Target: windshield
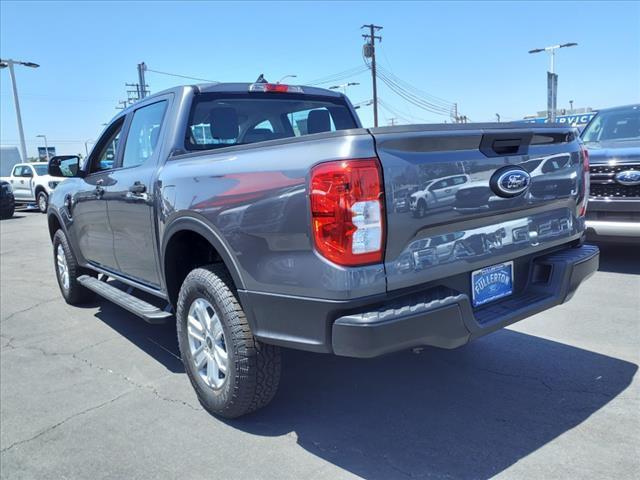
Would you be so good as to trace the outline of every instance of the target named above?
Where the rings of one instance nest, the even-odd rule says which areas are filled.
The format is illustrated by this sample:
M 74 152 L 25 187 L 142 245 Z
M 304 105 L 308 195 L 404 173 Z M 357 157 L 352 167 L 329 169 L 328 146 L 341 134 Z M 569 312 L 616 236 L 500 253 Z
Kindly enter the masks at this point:
M 48 165 L 33 165 L 34 170 L 35 168 L 36 173 L 38 176 L 47 175 L 48 171 Z
M 324 97 L 293 94 L 257 94 L 204 94 L 197 97 L 192 106 L 185 142 L 188 150 L 204 150 L 300 136 L 310 134 L 357 128 L 357 122 L 342 98 Z
M 582 138 L 585 143 L 592 143 L 610 140 L 619 140 L 640 139 L 640 106 L 635 106 L 625 110 L 618 110 L 607 112 L 606 111 L 598 113 L 594 119 L 588 124 L 582 134 Z

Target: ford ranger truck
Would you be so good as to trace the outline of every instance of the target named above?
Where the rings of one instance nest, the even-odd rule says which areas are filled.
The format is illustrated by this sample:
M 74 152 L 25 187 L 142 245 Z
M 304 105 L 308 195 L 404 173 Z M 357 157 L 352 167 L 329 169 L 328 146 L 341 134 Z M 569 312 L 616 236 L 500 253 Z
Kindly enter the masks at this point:
M 20 205 L 35 203 L 42 214 L 47 212 L 49 197 L 57 184 L 65 178 L 54 177 L 48 174 L 48 164 L 45 162 L 34 162 L 32 163 L 17 163 L 11 170 L 10 176 L 1 178 L 1 180 L 8 181 L 12 188 L 16 204 Z
M 87 301 L 94 292 L 150 322 L 176 321 L 180 352 L 188 376 L 204 408 L 223 417 L 239 417 L 268 404 L 277 390 L 281 366 L 280 347 L 366 358 L 419 346 L 453 348 L 569 300 L 581 282 L 598 269 L 599 249 L 583 243 L 588 192 L 588 158 L 572 127 L 492 124 L 427 125 L 363 128 L 349 100 L 340 93 L 324 89 L 261 82 L 212 84 L 174 88 L 145 98 L 114 117 L 85 161 L 67 157 L 50 162 L 50 173 L 67 177 L 52 193 L 47 216 L 56 274 L 64 300 L 73 305 Z M 453 201 L 444 202 L 416 217 L 410 209 L 393 208 L 413 188 L 460 176 L 496 194 L 484 210 L 458 212 Z M 541 169 L 532 174 L 522 164 L 547 157 L 564 158 L 550 178 Z
M 590 240 L 601 242 L 640 244 L 640 104 L 600 110 L 583 131 L 582 140 L 589 151 L 590 163 L 590 179 L 591 183 L 589 205 L 586 219 L 587 235 Z

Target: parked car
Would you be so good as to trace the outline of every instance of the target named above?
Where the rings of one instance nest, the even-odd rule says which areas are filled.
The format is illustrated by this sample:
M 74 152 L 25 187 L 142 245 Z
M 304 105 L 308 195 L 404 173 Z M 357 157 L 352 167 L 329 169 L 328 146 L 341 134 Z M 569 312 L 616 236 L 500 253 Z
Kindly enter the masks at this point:
M 11 184 L 16 204 L 31 204 L 36 203 L 38 208 L 42 213 L 46 213 L 50 196 L 55 187 L 65 178 L 55 177 L 48 174 L 48 162 L 35 162 L 33 163 L 19 163 L 14 166 L 9 177 L 2 178 Z
M 586 197 L 586 155 L 572 127 L 503 124 L 415 125 L 364 129 L 347 97 L 332 90 L 258 82 L 179 87 L 155 94 L 122 111 L 111 121 L 86 160 L 72 157 L 52 159 L 50 174 L 69 177 L 53 191 L 47 218 L 57 278 L 64 300 L 75 306 L 96 293 L 150 322 L 176 321 L 180 353 L 188 376 L 204 408 L 223 417 L 238 417 L 266 405 L 274 397 L 280 378 L 280 346 L 365 359 L 423 344 L 450 349 L 570 299 L 578 285 L 598 268 L 599 249 L 583 244 Z M 440 172 L 458 168 L 482 170 L 488 186 L 500 197 L 485 214 L 455 213 L 450 200 L 433 215 L 417 218 L 394 210 L 393 195 L 422 177 L 428 187 L 444 180 Z M 583 179 L 572 196 L 559 198 L 525 196 L 534 178 L 518 164 L 552 151 L 571 156 L 566 175 Z M 466 174 L 452 176 L 451 189 L 467 181 Z M 516 209 L 509 200 L 522 197 L 524 204 Z M 485 146 L 470 151 L 470 144 Z
M 640 104 L 600 110 L 583 131 L 581 137 L 589 151 L 591 191 L 587 215 L 587 234 L 589 238 L 600 241 L 640 243 Z
M 419 190 L 410 195 L 410 209 L 414 215 L 419 218 L 423 217 L 429 209 L 431 209 L 448 206 L 455 203 L 457 191 L 469 181 L 469 175 L 463 174 L 432 179 L 424 183 Z
M 10 218 L 13 216 L 15 208 L 15 202 L 13 192 L 10 183 L 6 181 L 2 180 L 0 183 L 0 218 L 5 219 Z

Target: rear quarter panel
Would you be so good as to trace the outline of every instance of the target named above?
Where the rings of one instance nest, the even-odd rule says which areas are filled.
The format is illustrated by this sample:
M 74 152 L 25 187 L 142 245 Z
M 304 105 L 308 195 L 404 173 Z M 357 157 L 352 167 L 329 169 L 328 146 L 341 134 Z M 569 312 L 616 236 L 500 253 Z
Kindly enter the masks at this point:
M 161 184 L 159 219 L 161 239 L 163 231 L 179 218 L 192 217 L 204 223 L 221 239 L 237 267 L 245 289 L 251 291 L 334 299 L 339 300 L 385 292 L 386 287 L 383 264 L 356 268 L 343 268 L 328 262 L 315 253 L 310 235 L 310 218 L 307 187 L 310 168 L 323 161 L 370 157 L 375 155 L 372 137 L 363 129 L 328 134 L 312 135 L 286 142 L 265 142 L 250 146 L 227 148 L 220 151 L 186 155 L 168 160 L 158 176 Z

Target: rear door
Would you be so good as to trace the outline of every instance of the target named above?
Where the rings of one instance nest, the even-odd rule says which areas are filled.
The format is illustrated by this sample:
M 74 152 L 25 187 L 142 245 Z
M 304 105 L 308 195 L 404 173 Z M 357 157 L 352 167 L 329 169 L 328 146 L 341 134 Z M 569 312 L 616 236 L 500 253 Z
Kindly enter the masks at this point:
M 400 192 L 404 189 L 417 190 L 419 185 L 432 181 L 429 193 L 439 200 L 434 204 L 428 203 L 426 215 L 417 218 L 409 212 L 398 212 L 393 209 L 393 193 L 387 196 L 387 239 L 385 257 L 388 290 L 392 290 L 454 275 L 502 262 L 577 238 L 582 228 L 577 214 L 579 197 L 584 192 L 580 146 L 572 129 L 548 128 L 528 130 L 518 126 L 502 128 L 481 128 L 469 126 L 413 126 L 372 129 L 377 151 L 382 164 L 386 192 Z M 557 168 L 550 179 L 539 169 L 531 173 L 528 188 L 509 199 L 498 195 L 491 181 L 497 174 L 522 164 L 518 171 L 527 171 L 527 162 L 546 159 L 554 156 L 563 156 L 565 160 L 556 163 Z M 548 184 L 557 185 L 565 183 L 571 188 L 550 189 Z
M 157 97 L 129 113 L 129 124 L 121 158 L 118 165 L 111 175 L 111 183 L 107 186 L 105 195 L 110 225 L 113 233 L 113 246 L 120 273 L 155 287 L 160 285 L 158 266 L 158 255 L 155 232 L 154 211 L 155 186 L 154 182 L 161 144 L 163 122 L 171 97 Z

